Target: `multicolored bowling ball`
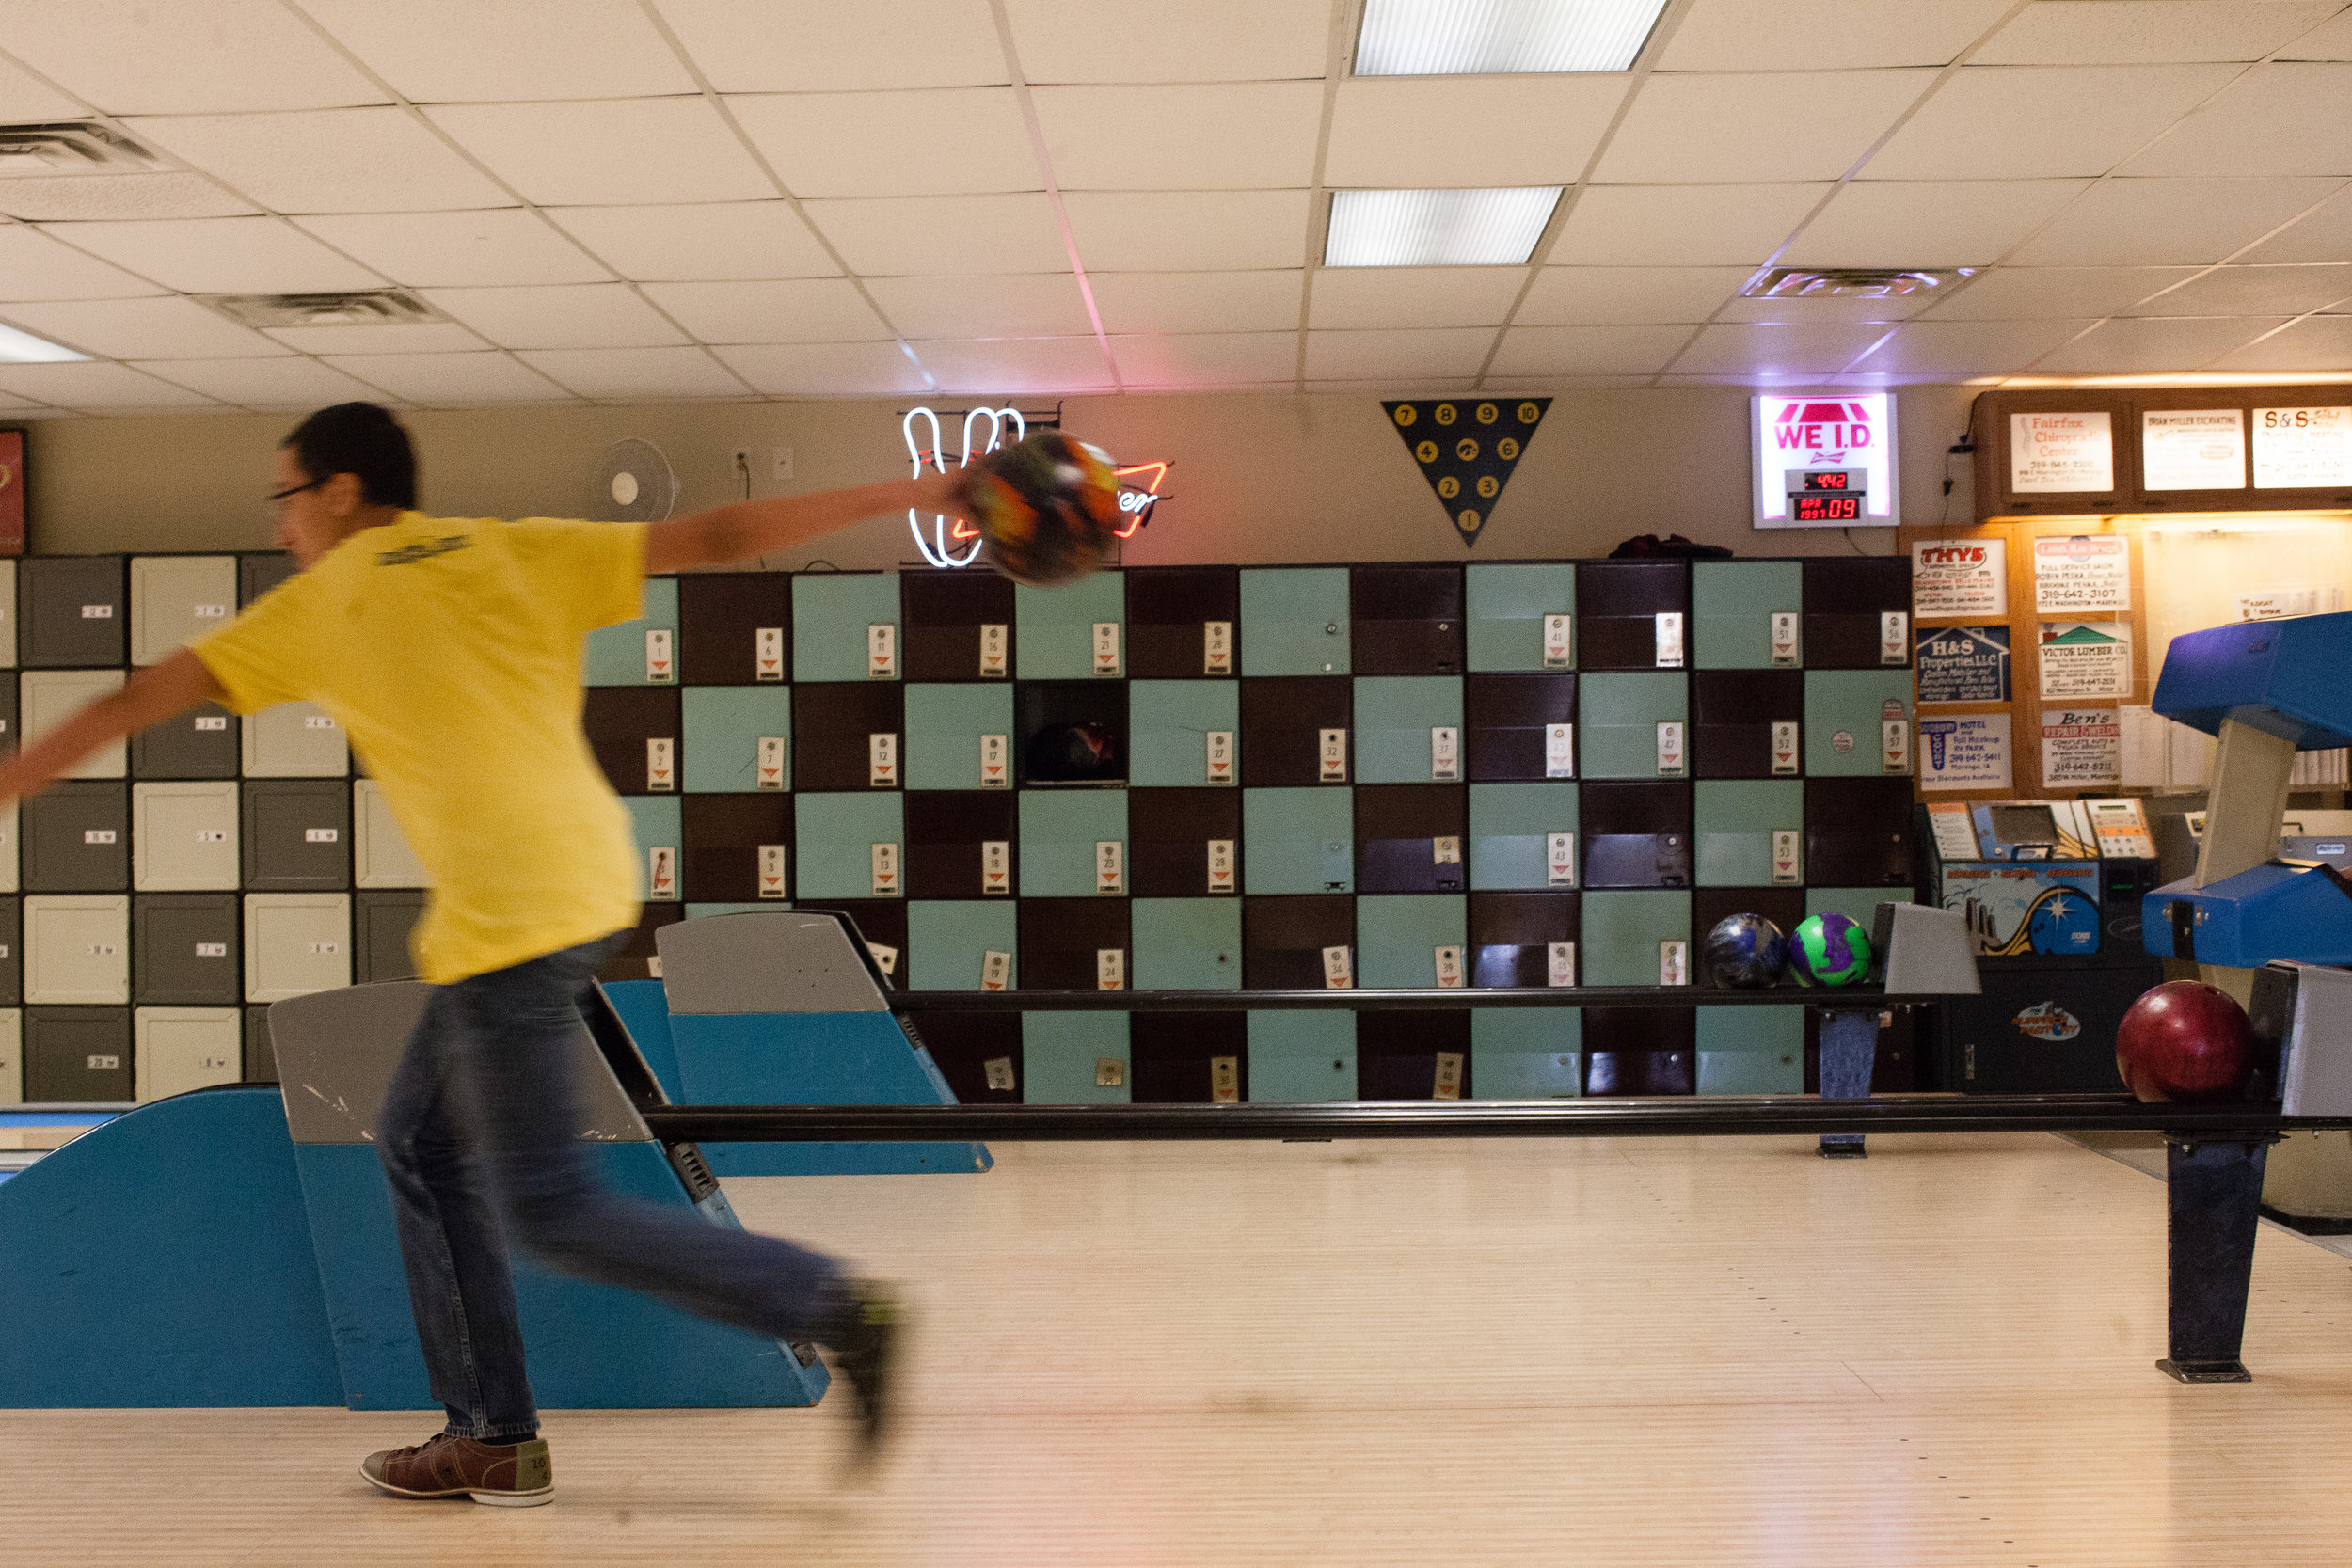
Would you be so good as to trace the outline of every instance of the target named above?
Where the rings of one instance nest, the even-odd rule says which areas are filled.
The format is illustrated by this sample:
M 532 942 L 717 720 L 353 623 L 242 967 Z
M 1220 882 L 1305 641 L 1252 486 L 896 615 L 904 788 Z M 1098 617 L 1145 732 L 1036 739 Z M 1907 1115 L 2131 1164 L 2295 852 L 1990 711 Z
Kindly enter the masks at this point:
M 2233 1101 L 2242 1098 L 2253 1067 L 2255 1037 L 2248 1015 L 2233 998 L 2212 985 L 2176 979 L 2157 985 L 2141 995 L 2126 1012 L 2117 1030 L 2117 1067 L 2125 1085 L 2142 1101 Z
M 1781 976 L 1788 958 L 1787 942 L 1781 930 L 1772 921 L 1754 913 L 1734 913 L 1717 921 L 1708 932 L 1702 945 L 1702 964 L 1710 984 L 1722 989 L 1759 989 L 1772 986 Z
M 982 538 L 984 558 L 1000 573 L 1028 586 L 1048 587 L 1073 580 L 1098 570 L 1111 556 L 1121 519 L 1114 464 L 1101 450 L 1054 430 L 1043 430 L 977 459 L 965 473 L 961 494 Z
M 1871 963 L 1871 944 L 1860 924 L 1845 914 L 1829 911 L 1807 917 L 1798 925 L 1788 943 L 1788 974 L 1801 985 L 1835 988 L 1854 983 L 1867 976 Z

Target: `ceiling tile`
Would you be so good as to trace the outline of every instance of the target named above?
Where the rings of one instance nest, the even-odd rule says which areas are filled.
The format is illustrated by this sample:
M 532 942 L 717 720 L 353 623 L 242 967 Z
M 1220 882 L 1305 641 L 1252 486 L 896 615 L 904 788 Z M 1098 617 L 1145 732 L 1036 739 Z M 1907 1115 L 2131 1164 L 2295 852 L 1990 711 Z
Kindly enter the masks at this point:
M 1706 267 L 1583 267 L 1551 266 L 1541 268 L 1513 321 L 1518 325 L 1640 325 L 1704 322 L 1749 278 L 1753 269 L 1745 266 Z
M 1279 383 L 1295 377 L 1299 334 L 1295 330 L 1281 331 L 1126 336 L 1111 338 L 1112 352 L 1123 382 L 1130 387 L 1173 387 Z
M 127 122 L 133 133 L 282 214 L 441 210 L 515 205 L 515 198 L 401 107 L 373 107 L 278 114 L 151 118 Z
M 1821 64 L 1825 40 L 1832 40 L 1836 62 L 1853 68 L 1946 65 L 2009 10 L 2013 0 L 1697 0 L 1680 22 L 1661 58 L 1660 69 L 1674 71 L 1801 71 Z
M 2331 21 L 2296 39 L 2277 52 L 2279 58 L 2289 60 L 2320 60 L 2342 61 L 2352 60 L 2352 9 L 2346 9 Z
M 1499 325 L 1506 319 L 1529 276 L 1523 267 L 1437 267 L 1433 268 L 1326 268 L 1317 272 L 1310 302 L 1308 325 L 1316 328 L 1400 328 Z
M 1577 199 L 1548 260 L 1556 264 L 1674 266 L 1760 263 L 1774 251 L 1832 187 L 1826 184 L 1759 184 L 1706 186 L 1587 187 Z
M 499 346 L 515 349 L 638 347 L 685 343 L 688 339 L 626 284 L 599 284 L 427 290 L 422 293 L 427 302 Z
M 1026 392 L 1074 391 L 1110 387 L 1114 382 L 1098 342 L 1091 337 L 965 341 L 932 341 L 914 345 L 920 359 L 943 391 L 992 396 Z
M 2034 374 L 2188 373 L 2281 325 L 2282 318 L 2233 318 L 2110 319 L 2029 366 Z
M 2230 265 L 2196 277 L 2181 286 L 2137 303 L 2122 313 L 2141 316 L 2294 315 L 2335 306 L 2352 297 L 2352 263 L 2296 265 Z
M 2196 269 L 2185 267 L 2033 267 L 2002 266 L 1972 279 L 1960 292 L 1931 306 L 1923 315 L 1937 320 L 2093 319 L 2108 315 L 2194 275 Z
M 2352 174 L 2352 64 L 2274 64 L 2253 68 L 2123 166 L 2122 172 L 2135 175 Z
M 376 286 L 384 280 L 279 218 L 257 216 L 205 219 L 79 223 L 57 226 L 56 236 L 173 289 L 201 293 L 326 292 Z
M 1089 273 L 1089 282 L 1106 331 L 1116 334 L 1279 331 L 1297 329 L 1305 271 L 1295 269 L 1238 272 Z
M 2340 0 L 2137 0 L 2127 6 L 2106 0 L 2039 0 L 1999 31 L 1971 58 L 1971 65 L 2091 64 L 2259 60 L 2342 9 Z
M 2213 362 L 2211 369 L 2222 371 L 2268 372 L 2340 372 L 2352 363 L 2352 316 L 2312 316 L 2290 324 L 2274 335 L 2254 341 Z
M 39 230 L 20 225 L 0 225 L 0 300 L 119 298 L 161 293 L 161 288 L 99 261 Z
M 1301 187 L 1311 183 L 1323 94 L 1320 83 L 1280 82 L 1175 86 L 1040 87 L 1031 93 L 1057 180 L 1064 190 L 1200 190 Z
M 516 356 L 529 365 L 583 397 L 615 400 L 648 398 L 740 398 L 750 390 L 737 376 L 697 346 L 532 351 Z
M 118 364 L 87 362 L 44 364 L 0 364 L 0 390 L 57 406 L 87 411 L 187 408 L 215 406 L 211 399 Z
M 2147 66 L 1968 68 L 1948 78 L 1866 167 L 1872 180 L 2006 179 L 2028 169 L 2037 179 L 2105 174 L 2237 74 L 2239 68 L 2217 63 Z
M 507 355 L 495 352 L 475 353 L 379 354 L 326 357 L 325 362 L 339 367 L 407 402 L 426 406 L 463 407 L 485 404 L 516 402 L 572 402 L 570 394 Z
M 314 216 L 302 220 L 302 227 L 403 283 L 414 286 L 485 286 L 603 281 L 612 275 L 535 213 L 510 209 L 441 214 Z
M 87 105 L 68 94 L 60 91 L 13 61 L 0 58 L 0 123 L 21 123 L 82 118 L 88 112 Z
M 350 401 L 381 401 L 383 391 L 312 359 L 290 355 L 279 358 L 170 360 L 135 367 L 229 404 L 263 408 L 312 408 Z
M 0 179 L 0 212 L 25 220 L 93 221 L 245 215 L 260 210 L 199 174 L 173 172 L 138 175 L 63 176 Z
M 1063 202 L 1082 259 L 1089 272 L 1229 271 L 1296 268 L 1303 263 L 1310 220 L 1310 193 L 1303 189 L 1226 192 L 1068 193 Z
M 1797 237 L 1779 260 L 1794 265 L 1933 267 L 1988 264 L 2015 245 L 2090 185 L 2082 180 L 1911 182 L 1856 182 L 1845 184 Z
M 1476 377 L 1466 375 L 1449 378 L 1355 377 L 1306 381 L 1303 385 L 1307 392 L 1358 397 L 1422 396 L 1447 396 L 1466 394 L 1476 389 Z
M 1320 380 L 1393 377 L 1453 377 L 1474 375 L 1495 343 L 1497 334 L 1493 328 L 1429 328 L 1394 330 L 1311 331 L 1308 335 L 1305 367 L 1307 377 Z
M 1515 326 L 1506 334 L 1489 370 L 1498 375 L 1647 375 L 1663 370 L 1691 338 L 1693 329 L 1687 325 L 1612 325 Z
M 1614 390 L 1645 388 L 1652 384 L 1652 377 L 1638 375 L 1605 376 L 1548 375 L 1544 376 L 1489 376 L 1480 379 L 1477 390 L 1509 395 L 1554 393 L 1572 390 Z
M 799 197 L 879 197 L 1042 190 L 1043 182 L 1015 94 L 1010 87 L 973 87 L 886 92 L 740 96 L 727 99 L 729 108 L 787 187 Z
M 1070 336 L 1089 334 L 1094 329 L 1074 274 L 1056 274 L 918 277 L 878 277 L 867 283 L 876 305 L 901 335 L 913 339 Z
M 1323 182 L 1327 186 L 1413 189 L 1565 184 L 1580 179 L 1626 91 L 1628 78 L 1617 74 L 1548 74 L 1518 76 L 1349 78 L 1338 89 Z
M 2218 261 L 2328 196 L 2343 183 L 2333 179 L 2306 178 L 2269 179 L 2115 179 L 2095 186 L 2008 257 L 2011 262 L 2029 266 L 2204 264 Z
M 840 273 L 819 241 L 787 200 L 739 203 L 549 209 L 544 214 L 620 274 L 634 280 L 719 280 L 831 277 Z
M 1830 74 L 1745 73 L 1697 75 L 1654 74 L 1645 82 L 1596 168 L 1596 181 L 1617 184 L 1836 179 L 1842 177 L 1937 78 L 1931 70 L 1889 70 Z M 1790 112 L 1797 94 L 1805 94 L 1802 112 Z
M 200 4 L 158 4 L 151 0 L 0 0 L 0 33 L 10 54 L 110 115 L 202 113 L 325 107 L 384 103 L 386 95 L 285 7 L 275 0 L 205 0 Z
M 767 281 L 716 281 L 646 284 L 645 294 L 702 341 L 713 343 L 767 343 L 889 340 L 892 333 L 850 280 L 839 277 Z
M 703 73 L 720 92 L 845 91 L 944 86 L 1001 85 L 1010 80 L 987 0 L 893 0 L 884 22 L 868 9 L 830 0 L 656 0 L 656 5 Z
M 1068 268 L 1070 260 L 1050 203 L 1043 194 L 815 200 L 803 204 L 807 218 L 828 238 L 854 272 L 870 276 L 929 276 L 950 264 L 964 272 L 1038 273 Z
M 733 345 L 716 347 L 712 351 L 755 390 L 768 395 L 873 396 L 928 390 L 929 385 L 919 370 L 893 341 L 867 342 Z
M 7 308 L 9 318 L 30 331 L 97 356 L 124 359 L 257 356 L 291 354 L 289 350 L 182 295 L 164 297 L 17 305 Z
M 1883 325 L 1820 325 L 1720 324 L 1704 327 L 1671 368 L 1677 374 L 1749 374 L 1768 372 L 1813 376 L 1842 371 L 1890 330 Z
M 635 0 L 404 0 L 396 6 L 378 0 L 301 0 L 305 9 L 368 66 L 411 101 L 428 103 L 609 98 L 693 93 L 697 85 Z
M 1169 0 L 1140 7 L 1128 0 L 1009 0 L 1006 8 L 1024 77 L 1032 84 L 1189 82 L 1322 78 L 1331 29 L 1331 9 L 1326 0 Z
M 2013 373 L 2091 324 L 2085 319 L 2043 321 L 1942 321 L 1909 323 L 1854 368 L 1860 372 L 1907 374 L 1934 373 L 1958 377 Z
M 552 206 L 744 200 L 773 197 L 775 189 L 707 100 L 695 97 L 554 103 L 437 105 L 425 111 L 438 125 L 530 201 Z
M 2352 257 L 2352 186 L 2347 187 L 2275 236 L 2263 242 L 2237 261 L 2253 263 L 2334 262 Z
M 345 356 L 442 353 L 486 348 L 486 344 L 473 333 L 453 322 L 355 325 L 327 325 L 262 329 L 265 336 L 303 354 Z

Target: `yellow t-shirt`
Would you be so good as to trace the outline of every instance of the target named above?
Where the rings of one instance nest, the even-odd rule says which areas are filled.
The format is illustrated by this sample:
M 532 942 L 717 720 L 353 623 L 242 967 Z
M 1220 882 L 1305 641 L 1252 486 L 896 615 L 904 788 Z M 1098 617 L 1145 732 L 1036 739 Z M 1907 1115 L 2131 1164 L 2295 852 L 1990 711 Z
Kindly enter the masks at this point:
M 393 523 L 357 533 L 194 647 L 240 715 L 295 699 L 316 702 L 343 725 L 435 886 L 412 943 L 421 977 L 441 985 L 540 957 L 632 926 L 639 915 L 632 823 L 602 774 L 582 732 L 581 657 L 589 631 L 642 614 L 644 526 L 553 520 L 438 519 L 405 511 Z

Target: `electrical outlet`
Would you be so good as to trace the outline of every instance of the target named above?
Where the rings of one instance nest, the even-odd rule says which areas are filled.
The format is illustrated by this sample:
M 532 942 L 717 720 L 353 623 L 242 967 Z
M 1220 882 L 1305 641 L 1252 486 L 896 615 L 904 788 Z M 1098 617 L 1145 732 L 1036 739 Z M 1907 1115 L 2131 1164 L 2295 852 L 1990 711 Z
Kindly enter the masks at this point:
M 794 449 L 789 446 L 779 446 L 772 449 L 772 478 L 776 481 L 789 481 L 795 478 Z

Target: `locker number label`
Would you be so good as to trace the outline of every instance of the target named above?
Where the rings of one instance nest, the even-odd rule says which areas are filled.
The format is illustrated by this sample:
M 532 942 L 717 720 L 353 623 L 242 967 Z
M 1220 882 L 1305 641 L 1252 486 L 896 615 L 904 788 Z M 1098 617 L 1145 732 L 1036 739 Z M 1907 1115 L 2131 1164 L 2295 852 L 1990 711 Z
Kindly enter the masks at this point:
M 755 679 L 762 683 L 781 683 L 785 677 L 784 632 L 782 627 L 757 627 L 755 632 Z
M 1434 947 L 1434 969 L 1437 987 L 1443 989 L 1460 989 L 1464 981 L 1461 945 L 1456 944 L 1444 944 Z
M 985 950 L 981 971 L 980 990 L 990 991 L 1001 991 L 1009 987 L 1011 976 L 1012 957 L 1009 953 L 996 950 Z
M 782 900 L 787 896 L 787 849 L 784 844 L 758 846 L 758 877 L 757 896 L 761 899 Z
M 1455 726 L 1434 726 L 1431 731 L 1431 777 L 1433 782 L 1458 782 L 1461 776 L 1459 731 Z
M 899 954 L 898 948 L 886 944 L 868 942 L 867 947 L 877 965 L 886 978 L 894 976 Z
M 1235 783 L 1236 777 L 1233 731 L 1211 731 L 1205 732 L 1205 780 L 1212 785 L 1230 785 Z
M 1118 622 L 1097 622 L 1092 625 L 1092 672 L 1097 676 L 1118 676 L 1120 673 L 1120 627 Z
M 1100 948 L 1096 954 L 1096 985 L 1098 990 L 1121 990 L 1125 989 L 1125 951 L 1120 948 Z
M 894 679 L 898 673 L 896 644 L 897 626 L 893 622 L 868 625 L 866 673 L 869 678 Z
M 1553 888 L 1573 888 L 1576 884 L 1576 854 L 1577 835 L 1573 832 L 1557 832 L 1547 833 L 1547 886 Z
M 1802 883 L 1801 832 L 1796 830 L 1775 830 L 1772 835 L 1772 882 L 1777 885 Z
M 1095 1060 L 1095 1085 L 1099 1087 L 1124 1087 L 1126 1081 L 1126 1063 L 1122 1058 L 1102 1057 Z
M 1547 985 L 1557 988 L 1574 987 L 1576 983 L 1576 944 L 1572 942 L 1559 942 L 1547 944 Z
M 1569 669 L 1572 663 L 1572 615 L 1564 613 L 1544 615 L 1543 663 L 1546 669 Z
M 118 839 L 117 830 L 86 830 L 83 835 L 83 840 L 86 845 L 114 845 Z
M 1795 775 L 1799 770 L 1800 744 L 1800 723 L 1794 721 L 1774 721 L 1771 726 L 1771 769 L 1773 775 Z
M 1319 735 L 1320 781 L 1346 783 L 1347 775 L 1347 731 L 1343 729 L 1322 729 Z
M 648 900 L 674 901 L 677 898 L 677 859 L 675 847 L 656 846 L 648 847 Z
M 1682 986 L 1688 984 L 1688 942 L 1681 940 L 1667 940 L 1661 942 L 1659 948 L 1659 985 L 1663 986 Z
M 1901 703 L 1891 699 L 1883 705 L 1882 731 L 1882 771 L 1890 775 L 1908 775 L 1911 770 L 1911 735 L 1909 723 L 1903 716 Z
M 787 783 L 787 739 L 783 736 L 759 736 L 756 743 L 755 765 L 755 788 L 761 791 L 783 791 Z
M 1433 837 L 1432 842 L 1433 865 L 1460 864 L 1462 861 L 1461 841 L 1459 835 L 1442 835 Z
M 1684 663 L 1684 618 L 1682 612 L 1658 612 L 1655 617 L 1655 663 L 1658 668 L 1682 668 Z
M 899 846 L 894 842 L 871 844 L 869 853 L 871 895 L 893 897 L 901 895 L 899 870 Z
M 649 792 L 675 792 L 676 785 L 675 737 L 649 737 L 646 742 L 646 787 Z
M 194 720 L 194 730 L 199 733 L 225 732 L 228 726 L 228 718 L 222 715 L 199 715 Z
M 1773 612 L 1770 617 L 1770 663 L 1775 667 L 1796 666 L 1801 662 L 1800 644 L 1800 619 L 1796 612 Z
M 986 1087 L 993 1092 L 1009 1092 L 1017 1087 L 1013 1059 L 1007 1056 L 988 1059 L 983 1063 Z
M 87 1055 L 87 1070 L 95 1071 L 104 1071 L 119 1070 L 120 1063 L 119 1054 L 92 1054 Z
M 305 830 L 305 842 L 310 844 L 334 844 L 340 842 L 340 830 L 331 828 L 310 828 Z M 225 841 L 225 832 L 215 831 L 210 836 L 214 841 Z
M 1123 841 L 1096 841 L 1094 856 L 1096 892 L 1100 895 L 1124 894 Z
M 648 684 L 675 684 L 676 674 L 674 631 L 668 628 L 654 627 L 645 632 L 645 679 Z
M 1227 621 L 1209 621 L 1203 623 L 1203 673 L 1211 675 L 1230 674 L 1232 670 L 1232 623 Z
M 981 788 L 1002 789 L 1010 787 L 1009 762 L 1009 736 L 1001 734 L 985 734 L 979 736 L 979 780 Z
M 119 944 L 109 942 L 90 943 L 87 949 L 90 955 L 103 958 L 110 958 L 118 955 L 119 951 Z
M 1239 1103 L 1239 1059 L 1235 1055 L 1213 1056 L 1210 1061 L 1211 1074 L 1212 1102 L 1222 1104 Z
M 329 715 L 322 714 L 305 715 L 303 726 L 306 731 L 326 731 L 337 728 L 336 721 Z
M 893 788 L 898 784 L 898 736 L 894 732 L 869 734 L 869 785 L 878 788 Z
M 981 845 L 982 879 L 981 893 L 985 895 L 1009 895 L 1010 892 L 1010 868 L 1009 841 L 983 841 Z
M 1686 728 L 1684 721 L 1664 721 L 1657 722 L 1657 770 L 1660 777 L 1682 777 L 1686 771 L 1685 741 Z
M 1459 1101 L 1465 1054 L 1457 1052 L 1439 1052 L 1436 1053 L 1433 1099 L 1444 1101 Z
M 1207 840 L 1207 891 L 1213 895 L 1231 895 L 1236 890 L 1235 861 L 1235 841 L 1225 839 Z
M 308 951 L 310 955 L 331 957 L 341 953 L 341 942 L 333 941 L 323 941 L 308 943 Z
M 1546 731 L 1546 777 L 1552 780 L 1574 777 L 1574 725 L 1570 723 L 1548 724 Z
M 1880 657 L 1882 664 L 1899 666 L 1909 663 L 1909 616 L 1908 611 L 1884 611 L 1881 615 L 1881 641 Z
M 225 942 L 199 942 L 194 944 L 194 956 L 198 958 L 227 958 L 229 945 Z
M 111 620 L 114 616 L 114 607 L 110 602 L 101 604 L 86 604 L 80 607 L 81 619 L 88 620 Z
M 193 616 L 198 619 L 221 619 L 227 617 L 228 608 L 225 604 L 199 604 L 192 606 Z
M 979 626 L 979 655 L 978 673 L 982 677 L 1004 678 L 1009 672 L 1009 626 L 1005 624 L 984 623 Z
M 1323 947 L 1322 954 L 1326 988 L 1334 990 L 1352 989 L 1354 984 L 1351 949 L 1344 945 Z
M 220 829 L 198 830 L 195 836 L 197 842 L 211 844 L 227 843 L 228 831 Z M 306 836 L 309 842 L 322 842 L 313 835 L 322 830 L 310 830 Z M 323 842 L 333 842 L 333 830 L 325 830 L 330 836 Z

